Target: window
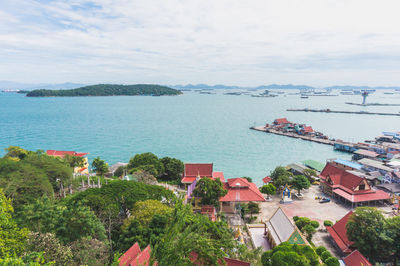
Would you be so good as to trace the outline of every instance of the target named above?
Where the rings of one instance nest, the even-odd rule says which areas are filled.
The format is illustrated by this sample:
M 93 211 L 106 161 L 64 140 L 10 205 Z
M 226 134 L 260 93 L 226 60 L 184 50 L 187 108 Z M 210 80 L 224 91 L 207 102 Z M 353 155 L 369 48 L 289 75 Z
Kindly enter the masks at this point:
M 359 190 L 365 190 L 365 184 L 360 184 L 359 186 Z

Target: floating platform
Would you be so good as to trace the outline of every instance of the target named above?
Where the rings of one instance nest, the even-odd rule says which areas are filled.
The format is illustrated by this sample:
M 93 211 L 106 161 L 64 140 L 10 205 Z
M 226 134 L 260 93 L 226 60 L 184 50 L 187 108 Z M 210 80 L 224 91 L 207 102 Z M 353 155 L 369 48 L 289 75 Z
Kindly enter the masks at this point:
M 294 138 L 301 139 L 308 141 L 316 142 L 317 143 L 329 145 L 333 146 L 335 143 L 335 141 L 324 139 L 322 139 L 310 136 L 305 136 L 299 135 L 295 133 L 289 132 L 283 132 L 275 130 L 271 128 L 268 128 L 263 126 L 260 126 L 256 127 L 250 127 L 250 129 L 258 131 L 280 135 Z
M 312 112 L 331 113 L 336 113 L 351 114 L 355 114 L 374 115 L 395 116 L 400 116 L 400 113 L 386 113 L 376 112 L 358 111 L 343 111 L 327 109 L 311 109 L 305 108 L 303 109 L 287 109 L 287 111 L 302 112 Z
M 391 104 L 375 103 L 371 103 L 363 104 L 348 102 L 344 102 L 349 105 L 365 106 L 400 106 L 400 104 Z

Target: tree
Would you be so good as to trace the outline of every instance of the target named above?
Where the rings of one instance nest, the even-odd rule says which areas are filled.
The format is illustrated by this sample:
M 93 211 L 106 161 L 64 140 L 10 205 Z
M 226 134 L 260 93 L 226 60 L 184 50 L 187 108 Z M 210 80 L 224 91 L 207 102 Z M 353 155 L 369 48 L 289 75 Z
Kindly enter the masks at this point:
M 20 229 L 12 217 L 13 209 L 11 201 L 6 198 L 1 188 L 0 191 L 0 258 L 4 258 L 8 256 L 18 256 L 23 252 L 25 243 L 28 232 L 26 229 Z
M 19 160 L 23 159 L 31 152 L 21 148 L 17 146 L 10 146 L 4 150 L 7 152 L 5 156 L 3 157 L 7 158 L 11 158 L 18 161 Z
M 385 218 L 380 211 L 375 208 L 367 207 L 358 207 L 350 217 L 346 225 L 348 239 L 355 242 L 355 245 L 359 251 L 373 262 L 382 258 L 386 258 L 390 256 L 391 252 L 392 239 L 388 236 L 388 232 L 385 230 L 386 226 Z
M 130 217 L 133 217 L 139 221 L 143 226 L 147 226 L 150 222 L 154 216 L 154 215 L 167 216 L 172 212 L 172 208 L 156 200 L 148 200 L 144 201 L 140 201 L 136 203 L 133 207 L 132 212 L 132 216 Z
M 314 177 L 317 177 L 318 174 L 317 173 L 315 170 L 307 168 L 307 169 L 304 170 L 303 173 L 308 179 L 310 183 L 314 182 L 315 181 Z
M 326 250 L 327 251 L 323 251 L 320 256 L 322 261 L 324 262 L 328 259 L 332 257 L 331 253 L 330 252 Z
M 201 204 L 204 205 L 213 205 L 218 208 L 219 199 L 227 194 L 227 190 L 223 189 L 223 185 L 219 178 L 214 180 L 204 177 L 206 178 L 202 178 L 197 182 L 196 187 L 193 191 L 194 196 L 202 198 L 201 199 Z
M 300 191 L 303 189 L 305 189 L 309 188 L 311 184 L 310 183 L 306 177 L 302 175 L 296 175 L 291 182 L 293 187 L 298 191 L 298 195 L 300 195 Z
M 282 187 L 280 186 L 286 186 L 284 185 L 289 184 L 292 177 L 292 174 L 285 168 L 281 166 L 279 166 L 274 169 L 274 170 L 270 175 L 270 176 L 273 181 L 274 185 L 278 188 Z
M 261 192 L 268 195 L 268 199 L 269 198 L 271 194 L 272 195 L 276 194 L 276 188 L 273 184 L 269 183 L 270 184 L 267 184 L 261 187 Z
M 71 249 L 67 246 L 62 245 L 53 233 L 46 233 L 44 234 L 36 232 L 34 233 L 30 232 L 28 236 L 28 239 L 26 247 L 25 252 L 44 252 L 43 257 L 46 262 L 50 262 L 54 261 L 56 265 L 71 265 L 73 262 L 73 255 Z
M 263 253 L 261 260 L 263 266 L 287 266 L 296 265 L 300 266 L 307 265 L 315 266 L 320 265 L 319 262 L 318 256 L 313 249 L 309 246 L 304 246 L 292 244 L 286 243 L 288 242 L 284 242 L 279 245 L 268 251 Z
M 326 266 L 340 266 L 340 264 L 337 258 L 333 257 L 330 257 L 326 259 L 324 263 L 325 263 Z
M 322 253 L 323 252 L 327 250 L 324 246 L 320 246 L 315 249 L 316 253 L 320 256 Z
M 308 225 L 304 226 L 302 230 L 306 235 L 308 241 L 311 241 L 312 237 L 312 236 L 316 231 L 316 229 L 310 224 L 306 224 Z
M 393 252 L 393 265 L 398 265 L 399 260 L 400 256 L 400 216 L 396 216 L 396 217 L 389 218 L 388 217 L 386 226 L 388 234 L 392 240 L 392 245 L 391 245 Z
M 161 175 L 161 179 L 169 181 L 174 181 L 172 180 L 178 181 L 181 179 L 183 171 L 184 171 L 184 166 L 183 162 L 175 158 L 165 157 L 160 160 L 163 165 L 164 171 L 165 172 Z
M 252 183 L 253 182 L 251 177 L 240 177 L 245 179 L 249 182 Z
M 125 172 L 127 168 L 125 167 L 127 166 L 121 166 L 119 167 L 118 167 L 114 173 L 114 176 L 121 177 Z
M 104 243 L 96 239 L 88 237 L 84 237 L 70 244 L 70 248 L 73 254 L 73 263 L 70 265 L 107 265 L 110 259 L 108 251 L 108 246 Z
M 250 202 L 248 203 L 248 207 L 249 213 L 252 214 L 250 215 L 257 214 L 260 212 L 260 208 L 258 204 L 254 202 Z
M 130 160 L 128 164 L 128 169 L 139 168 L 146 171 L 146 168 L 142 168 L 145 166 L 153 166 L 154 172 L 150 172 L 156 177 L 158 177 L 164 173 L 164 167 L 160 160 L 159 159 L 155 154 L 148 152 L 147 153 L 137 154 L 133 157 Z
M 149 184 L 154 185 L 158 184 L 157 180 L 154 176 L 147 172 L 142 170 L 138 170 L 132 173 L 132 177 L 138 181 L 138 182 L 142 182 L 146 184 Z
M 72 168 L 80 167 L 84 167 L 85 163 L 85 159 L 82 157 L 78 156 L 74 156 L 67 154 L 65 156 L 64 154 L 63 161 L 65 162 Z
M 96 173 L 98 175 L 103 176 L 108 170 L 108 165 L 105 161 L 100 159 L 100 157 L 96 157 L 93 161 L 92 164 L 92 168 Z

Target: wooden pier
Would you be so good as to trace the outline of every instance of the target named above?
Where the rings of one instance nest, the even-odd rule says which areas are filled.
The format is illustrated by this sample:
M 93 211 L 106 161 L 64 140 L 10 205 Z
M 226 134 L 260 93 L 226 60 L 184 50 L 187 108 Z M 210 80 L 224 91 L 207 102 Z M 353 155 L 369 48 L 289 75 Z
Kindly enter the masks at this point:
M 328 139 L 322 139 L 310 136 L 305 136 L 301 135 L 291 132 L 283 132 L 272 129 L 274 128 L 270 128 L 263 126 L 258 126 L 256 127 L 250 127 L 250 129 L 258 131 L 280 135 L 304 140 L 333 146 L 336 142 Z
M 375 115 L 396 116 L 400 116 L 400 113 L 386 113 L 376 112 L 358 111 L 344 111 L 325 109 L 311 109 L 305 108 L 303 109 L 287 109 L 287 111 L 304 112 L 314 112 L 331 113 L 335 113 L 352 114 L 356 114 Z

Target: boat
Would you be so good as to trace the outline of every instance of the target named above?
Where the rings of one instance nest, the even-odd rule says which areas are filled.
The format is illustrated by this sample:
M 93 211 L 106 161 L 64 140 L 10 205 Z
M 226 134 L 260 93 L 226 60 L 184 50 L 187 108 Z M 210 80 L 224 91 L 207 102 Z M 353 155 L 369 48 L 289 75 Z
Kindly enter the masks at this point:
M 310 98 L 306 95 L 301 95 L 301 97 L 299 98 L 305 99 Z

